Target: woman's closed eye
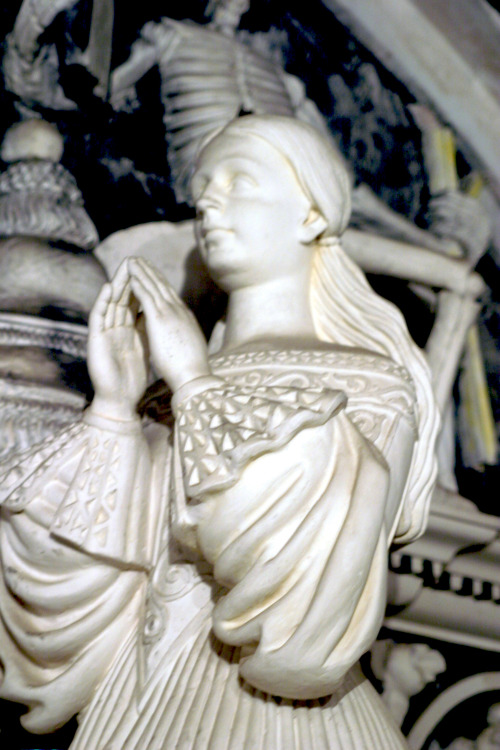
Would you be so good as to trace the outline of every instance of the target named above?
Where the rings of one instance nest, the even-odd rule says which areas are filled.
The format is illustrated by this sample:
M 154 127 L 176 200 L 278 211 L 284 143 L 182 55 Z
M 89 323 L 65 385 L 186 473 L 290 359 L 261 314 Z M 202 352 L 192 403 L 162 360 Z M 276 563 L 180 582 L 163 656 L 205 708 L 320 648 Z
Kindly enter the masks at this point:
M 231 192 L 245 192 L 246 190 L 250 190 L 256 187 L 257 185 L 256 181 L 248 174 L 239 173 L 232 178 L 230 182 L 230 188 Z

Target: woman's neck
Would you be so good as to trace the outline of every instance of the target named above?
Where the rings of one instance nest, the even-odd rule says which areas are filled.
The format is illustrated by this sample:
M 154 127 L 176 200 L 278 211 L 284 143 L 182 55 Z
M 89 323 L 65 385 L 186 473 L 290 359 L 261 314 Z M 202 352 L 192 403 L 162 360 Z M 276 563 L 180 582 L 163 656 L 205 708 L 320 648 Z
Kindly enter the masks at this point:
M 307 273 L 296 277 L 275 279 L 256 286 L 242 288 L 231 292 L 228 305 L 226 329 L 224 339 L 224 348 L 236 348 L 257 339 L 272 340 L 278 338 L 295 338 L 299 340 L 316 338 L 316 334 L 309 302 L 309 279 Z

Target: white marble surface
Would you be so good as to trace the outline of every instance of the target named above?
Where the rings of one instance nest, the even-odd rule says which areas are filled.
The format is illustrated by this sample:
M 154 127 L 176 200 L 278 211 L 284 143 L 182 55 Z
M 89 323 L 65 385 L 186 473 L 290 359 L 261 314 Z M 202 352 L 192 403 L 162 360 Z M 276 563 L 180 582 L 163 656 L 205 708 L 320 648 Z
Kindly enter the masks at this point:
M 394 538 L 402 544 L 423 533 L 436 470 L 433 452 L 438 420 L 425 359 L 410 339 L 399 311 L 371 291 L 358 268 L 344 254 L 339 239 L 349 219 L 349 179 L 335 151 L 312 127 L 288 118 L 245 117 L 230 125 L 202 151 L 192 182 L 200 252 L 213 278 L 230 296 L 220 350 L 210 355 L 196 320 L 164 277 L 142 258 L 127 259 L 100 293 L 89 320 L 88 363 L 96 397 L 82 419 L 22 457 L 11 457 L 3 467 L 2 569 L 0 645 L 5 671 L 0 694 L 31 707 L 22 722 L 32 731 L 49 731 L 77 712 L 81 720 L 72 748 L 251 748 L 322 748 L 380 750 L 404 747 L 403 739 L 356 663 L 377 635 L 385 610 L 387 550 Z M 173 422 L 143 426 L 135 410 L 147 383 L 148 359 L 173 392 Z

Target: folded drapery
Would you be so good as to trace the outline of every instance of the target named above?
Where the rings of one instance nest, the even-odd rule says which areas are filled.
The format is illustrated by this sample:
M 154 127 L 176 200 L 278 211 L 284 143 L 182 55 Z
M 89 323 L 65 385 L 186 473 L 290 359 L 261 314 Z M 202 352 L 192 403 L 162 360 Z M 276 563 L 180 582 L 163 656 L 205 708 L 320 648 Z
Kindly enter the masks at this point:
M 390 540 L 385 510 L 395 482 L 404 481 L 405 467 L 390 467 L 391 445 L 405 445 L 409 461 L 415 436 L 411 385 L 404 371 L 383 358 L 357 353 L 334 358 L 327 352 L 275 354 L 217 361 L 211 382 L 176 403 L 174 434 L 158 426 L 154 439 L 147 441 L 139 419 L 119 423 L 87 412 L 81 422 L 2 466 L 3 507 L 0 527 L 2 568 L 0 647 L 5 672 L 0 694 L 31 706 L 24 725 L 37 731 L 56 726 L 84 707 L 97 687 L 106 691 L 135 640 L 144 651 L 150 606 L 170 612 L 155 635 L 155 660 L 145 677 L 129 675 L 134 700 L 119 732 L 141 724 L 141 687 L 166 684 L 175 666 L 175 653 L 189 652 L 197 632 L 204 632 L 211 610 L 214 635 L 235 652 L 234 667 L 254 688 L 289 699 L 312 700 L 338 690 L 343 678 L 377 634 L 385 603 L 386 549 Z M 198 593 L 188 601 L 186 591 L 203 585 L 196 554 L 210 563 L 220 592 L 211 608 L 196 606 Z M 191 569 L 189 588 L 161 580 L 164 570 Z M 168 558 L 173 533 L 193 548 L 184 560 Z M 93 701 L 83 723 L 99 721 L 101 706 Z M 215 650 L 207 659 L 220 659 Z M 106 713 L 113 703 L 108 694 Z

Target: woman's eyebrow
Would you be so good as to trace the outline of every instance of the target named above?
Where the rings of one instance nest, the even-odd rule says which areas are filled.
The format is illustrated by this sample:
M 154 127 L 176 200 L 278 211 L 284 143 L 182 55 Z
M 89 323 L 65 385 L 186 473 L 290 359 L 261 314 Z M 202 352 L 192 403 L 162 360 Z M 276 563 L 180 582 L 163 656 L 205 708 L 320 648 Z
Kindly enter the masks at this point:
M 229 156 L 218 161 L 216 165 L 217 168 L 220 173 L 229 172 L 236 170 L 244 170 L 252 175 L 256 170 L 256 166 L 254 160 L 245 157 L 241 155 Z M 202 167 L 196 171 L 192 178 L 191 183 L 192 186 L 208 182 L 213 174 L 213 166 L 209 165 L 206 169 Z
M 243 167 L 253 171 L 260 165 L 256 165 L 255 160 L 248 158 L 243 155 L 239 155 L 231 158 L 232 161 L 239 167 Z

